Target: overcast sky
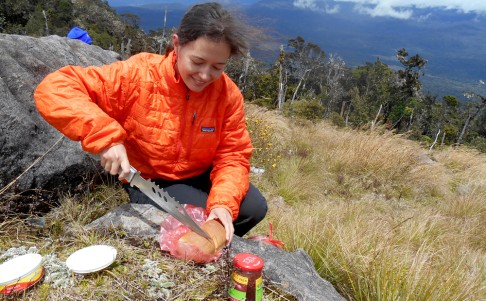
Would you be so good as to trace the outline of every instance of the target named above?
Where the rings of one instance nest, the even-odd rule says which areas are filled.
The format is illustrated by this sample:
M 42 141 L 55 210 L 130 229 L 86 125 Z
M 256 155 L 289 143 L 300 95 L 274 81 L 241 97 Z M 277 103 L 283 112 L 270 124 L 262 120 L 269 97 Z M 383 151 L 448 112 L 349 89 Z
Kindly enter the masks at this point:
M 294 3 L 296 7 L 323 11 L 329 13 L 337 13 L 340 9 L 340 4 L 343 4 L 344 2 L 354 4 L 354 8 L 357 12 L 370 15 L 374 17 L 384 16 L 402 19 L 408 19 L 414 16 L 414 10 L 422 8 L 431 8 L 453 10 L 462 13 L 475 13 L 481 15 L 486 15 L 486 0 L 295 0 Z
M 486 18 L 486 0 L 293 0 L 294 6 L 303 9 L 309 9 L 323 12 L 331 14 L 340 12 L 342 8 L 343 4 L 350 4 L 354 6 L 354 11 L 358 13 L 365 14 L 375 17 L 391 17 L 401 19 L 406 19 L 415 18 L 420 19 L 427 16 L 421 16 L 417 9 L 432 9 L 452 10 L 459 13 L 472 13 Z M 160 0 L 108 0 L 108 3 L 113 6 L 118 6 L 129 5 L 133 6 L 150 3 L 171 2 Z M 223 3 L 239 3 L 241 2 L 250 3 L 259 2 L 256 0 L 236 1 L 234 0 L 217 0 Z M 186 0 L 180 1 L 185 3 L 206 2 L 202 0 Z

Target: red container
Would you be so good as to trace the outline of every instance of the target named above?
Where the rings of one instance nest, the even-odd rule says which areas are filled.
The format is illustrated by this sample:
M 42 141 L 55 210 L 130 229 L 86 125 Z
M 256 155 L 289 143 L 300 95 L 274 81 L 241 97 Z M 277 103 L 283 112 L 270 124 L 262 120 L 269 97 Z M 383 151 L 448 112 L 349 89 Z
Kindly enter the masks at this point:
M 231 278 L 231 284 L 228 291 L 231 301 L 261 301 L 263 298 L 263 286 L 262 271 L 264 264 L 263 260 L 259 257 L 253 254 L 247 253 L 240 253 L 235 256 L 233 260 L 233 270 Z

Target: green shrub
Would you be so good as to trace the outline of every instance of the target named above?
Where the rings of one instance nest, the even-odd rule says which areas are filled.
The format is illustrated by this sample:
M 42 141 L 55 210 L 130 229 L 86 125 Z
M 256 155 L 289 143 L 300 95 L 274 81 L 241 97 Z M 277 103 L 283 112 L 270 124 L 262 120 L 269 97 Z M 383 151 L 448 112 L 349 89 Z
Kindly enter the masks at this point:
M 336 112 L 332 112 L 330 117 L 332 124 L 337 126 L 341 128 L 346 126 L 346 123 L 344 119 L 340 114 Z
M 275 101 L 272 99 L 268 97 L 261 97 L 263 98 L 258 98 L 254 100 L 251 101 L 251 103 L 265 108 L 270 109 L 270 110 L 275 108 Z
M 471 142 L 467 143 L 467 145 L 476 149 L 484 153 L 486 153 L 486 138 L 480 136 L 476 136 Z
M 316 100 L 306 101 L 308 100 L 297 100 L 299 101 L 289 102 L 285 103 L 284 108 L 284 115 L 290 117 L 298 117 L 314 121 L 322 119 L 325 111 L 324 107 L 321 103 Z

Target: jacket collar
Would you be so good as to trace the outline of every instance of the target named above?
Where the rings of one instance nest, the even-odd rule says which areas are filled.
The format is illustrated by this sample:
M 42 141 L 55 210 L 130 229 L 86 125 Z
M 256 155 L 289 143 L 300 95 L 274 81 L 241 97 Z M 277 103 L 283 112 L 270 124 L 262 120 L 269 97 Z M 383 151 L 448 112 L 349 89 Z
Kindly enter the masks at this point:
M 163 71 L 162 76 L 167 76 L 166 81 L 168 85 L 172 88 L 182 88 L 186 89 L 186 87 L 183 81 L 179 75 L 178 76 L 175 69 L 176 57 L 174 53 L 173 49 L 166 57 L 163 61 L 162 65 L 162 69 Z

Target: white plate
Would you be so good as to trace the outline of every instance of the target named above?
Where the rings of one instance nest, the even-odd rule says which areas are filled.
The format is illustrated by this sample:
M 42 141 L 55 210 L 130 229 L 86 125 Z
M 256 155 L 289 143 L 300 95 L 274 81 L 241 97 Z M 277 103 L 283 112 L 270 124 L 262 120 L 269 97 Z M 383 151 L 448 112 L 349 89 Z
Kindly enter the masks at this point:
M 4 285 L 11 282 L 15 282 L 35 271 L 40 265 L 43 257 L 39 254 L 24 254 L 26 255 L 19 256 L 9 260 L 0 265 L 0 284 Z
M 67 267 L 72 271 L 76 273 L 83 274 L 94 272 L 101 270 L 107 267 L 113 263 L 115 259 L 117 254 L 117 250 L 113 247 L 106 245 L 94 245 L 79 250 L 70 255 L 67 259 L 66 262 Z

